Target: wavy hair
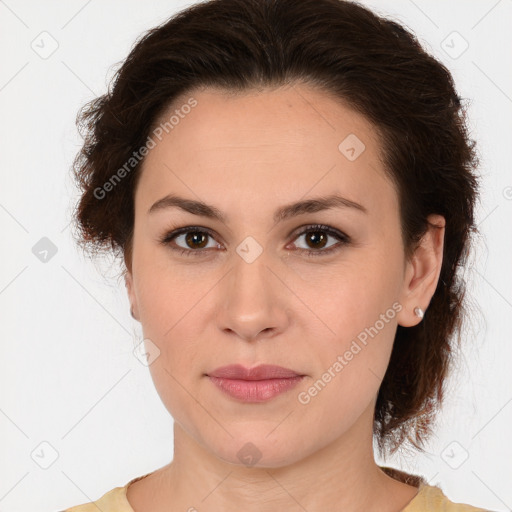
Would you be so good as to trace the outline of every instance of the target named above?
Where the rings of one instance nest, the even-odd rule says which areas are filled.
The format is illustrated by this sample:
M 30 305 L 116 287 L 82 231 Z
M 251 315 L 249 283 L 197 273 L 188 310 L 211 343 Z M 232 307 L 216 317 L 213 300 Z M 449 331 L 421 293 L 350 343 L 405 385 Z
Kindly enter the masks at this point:
M 469 138 L 465 108 L 447 68 L 422 48 L 415 36 L 401 24 L 378 15 L 358 3 L 341 0 L 210 0 L 193 5 L 140 36 L 113 78 L 107 93 L 85 104 L 77 115 L 77 125 L 85 142 L 73 163 L 73 174 L 82 194 L 74 212 L 77 244 L 92 253 L 113 251 L 130 269 L 134 218 L 134 193 L 143 160 L 137 161 L 109 193 L 99 199 L 98 192 L 146 141 L 153 126 L 178 96 L 201 87 L 214 87 L 240 94 L 251 89 L 301 83 L 310 84 L 350 106 L 371 122 L 380 138 L 383 164 L 399 195 L 401 230 L 405 254 L 409 258 L 428 227 L 427 216 L 440 213 L 446 220 L 443 261 L 438 284 L 422 323 L 411 328 L 398 326 L 389 365 L 376 400 L 373 430 L 381 454 L 394 452 L 407 439 L 419 451 L 432 432 L 432 426 L 443 399 L 445 381 L 453 358 L 455 333 L 460 335 L 465 301 L 465 283 L 459 272 L 467 261 L 472 235 L 477 232 L 473 213 L 478 193 L 476 144 Z

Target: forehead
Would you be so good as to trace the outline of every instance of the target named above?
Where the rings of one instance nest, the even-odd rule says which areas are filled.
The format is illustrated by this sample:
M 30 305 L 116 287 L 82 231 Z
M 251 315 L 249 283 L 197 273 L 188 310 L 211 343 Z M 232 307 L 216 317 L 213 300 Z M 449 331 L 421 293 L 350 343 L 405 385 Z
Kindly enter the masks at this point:
M 310 86 L 302 84 L 271 89 L 257 90 L 236 94 L 217 89 L 196 90 L 182 95 L 157 121 L 150 135 L 156 143 L 145 158 L 137 192 L 138 200 L 147 208 L 164 194 L 177 190 L 201 197 L 217 198 L 226 204 L 226 197 L 235 196 L 240 200 L 253 201 L 258 198 L 300 199 L 310 192 L 314 195 L 336 191 L 357 202 L 370 203 L 374 200 L 385 202 L 387 193 L 388 206 L 394 206 L 396 199 L 393 188 L 384 172 L 380 157 L 381 148 L 376 128 L 364 117 L 339 100 Z

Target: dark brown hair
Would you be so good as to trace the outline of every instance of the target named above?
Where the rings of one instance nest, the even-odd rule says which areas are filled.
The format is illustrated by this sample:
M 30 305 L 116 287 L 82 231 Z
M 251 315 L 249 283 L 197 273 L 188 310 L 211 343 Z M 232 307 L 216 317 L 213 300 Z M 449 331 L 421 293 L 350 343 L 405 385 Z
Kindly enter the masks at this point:
M 421 324 L 408 328 L 398 326 L 389 366 L 378 393 L 373 429 L 381 455 L 395 450 L 406 440 L 422 451 L 442 402 L 445 382 L 454 353 L 453 334 L 460 334 L 463 317 L 465 285 L 458 271 L 467 261 L 471 235 L 477 233 L 473 212 L 478 192 L 476 152 L 466 126 L 466 110 L 458 96 L 450 72 L 422 48 L 413 34 L 400 24 L 377 15 L 357 3 L 340 0 L 213 0 L 193 5 L 141 36 L 115 75 L 108 92 L 86 104 L 77 116 L 77 125 L 85 131 L 83 148 L 74 161 L 74 175 L 82 193 L 74 215 L 79 232 L 76 237 L 81 247 L 94 253 L 105 250 L 123 258 L 130 269 L 134 213 L 134 193 L 142 160 L 113 184 L 112 178 L 146 142 L 155 122 L 180 94 L 202 87 L 215 87 L 240 94 L 251 89 L 307 82 L 350 106 L 372 122 L 381 140 L 383 163 L 399 195 L 402 235 L 406 257 L 410 257 L 428 226 L 428 214 L 442 214 L 446 220 L 443 262 L 438 285 Z M 111 184 L 108 193 L 97 194 L 109 180 Z

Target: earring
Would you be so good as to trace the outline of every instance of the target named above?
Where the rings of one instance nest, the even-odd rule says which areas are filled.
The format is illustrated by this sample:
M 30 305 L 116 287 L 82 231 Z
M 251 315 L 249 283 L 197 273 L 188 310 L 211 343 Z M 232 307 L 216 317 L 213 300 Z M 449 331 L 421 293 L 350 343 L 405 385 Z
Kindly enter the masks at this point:
M 417 307 L 415 307 L 414 310 L 415 315 L 422 319 L 424 316 L 424 312 L 421 308 Z

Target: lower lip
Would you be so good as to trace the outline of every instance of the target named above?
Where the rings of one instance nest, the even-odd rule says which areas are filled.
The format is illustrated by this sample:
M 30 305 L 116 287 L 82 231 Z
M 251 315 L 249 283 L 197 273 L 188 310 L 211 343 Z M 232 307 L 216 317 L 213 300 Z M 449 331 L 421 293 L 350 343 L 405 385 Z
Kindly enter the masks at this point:
M 293 388 L 302 380 L 303 376 L 288 378 L 261 380 L 252 381 L 231 379 L 209 376 L 209 378 L 217 387 L 230 396 L 236 399 L 246 402 L 263 402 L 271 399 L 278 395 L 287 391 Z

